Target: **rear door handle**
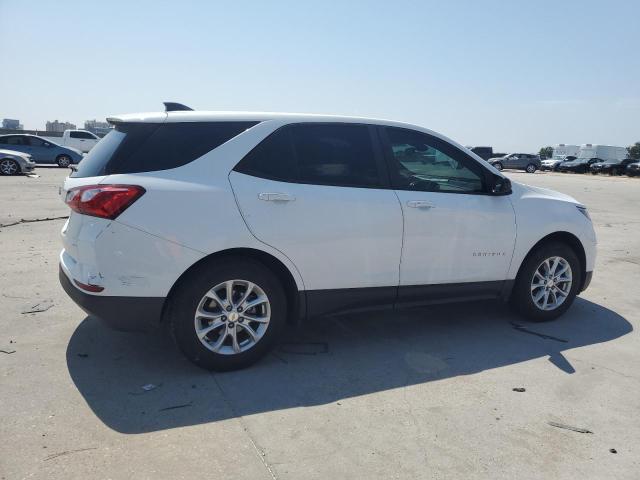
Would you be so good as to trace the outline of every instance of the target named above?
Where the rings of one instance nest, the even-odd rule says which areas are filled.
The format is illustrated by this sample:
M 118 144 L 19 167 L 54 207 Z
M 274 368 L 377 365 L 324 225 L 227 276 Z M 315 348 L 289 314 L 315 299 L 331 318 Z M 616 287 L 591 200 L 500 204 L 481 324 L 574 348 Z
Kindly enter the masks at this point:
M 427 201 L 417 200 L 412 200 L 414 201 L 409 201 L 407 202 L 407 206 L 412 208 L 429 209 L 435 208 L 435 205 L 432 203 Z
M 292 195 L 284 193 L 260 193 L 258 196 L 259 199 L 265 201 L 286 202 L 295 200 L 295 197 Z

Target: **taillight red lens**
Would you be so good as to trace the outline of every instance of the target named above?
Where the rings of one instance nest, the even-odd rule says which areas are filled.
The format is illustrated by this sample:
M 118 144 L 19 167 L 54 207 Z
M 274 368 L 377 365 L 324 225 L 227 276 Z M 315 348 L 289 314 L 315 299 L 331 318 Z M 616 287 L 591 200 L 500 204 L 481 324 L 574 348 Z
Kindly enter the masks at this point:
M 66 195 L 65 202 L 70 208 L 76 212 L 86 215 L 109 219 L 115 219 L 132 204 L 145 193 L 144 187 L 133 185 L 90 185 L 73 188 L 69 190 Z

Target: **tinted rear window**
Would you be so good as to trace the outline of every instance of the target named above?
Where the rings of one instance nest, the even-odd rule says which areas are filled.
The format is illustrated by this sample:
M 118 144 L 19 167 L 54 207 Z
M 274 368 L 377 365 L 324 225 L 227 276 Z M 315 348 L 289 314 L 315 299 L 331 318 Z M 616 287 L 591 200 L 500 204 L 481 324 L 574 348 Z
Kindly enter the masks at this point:
M 235 171 L 262 178 L 295 183 L 358 187 L 375 187 L 381 184 L 369 129 L 367 125 L 334 123 L 328 124 L 310 124 L 285 125 L 264 140 L 236 165 Z
M 118 125 L 92 148 L 79 164 L 76 172 L 72 173 L 71 177 L 84 177 L 115 174 L 148 172 L 175 168 L 189 163 L 221 145 L 256 124 L 258 122 L 186 122 L 157 124 L 147 123 L 131 123 Z

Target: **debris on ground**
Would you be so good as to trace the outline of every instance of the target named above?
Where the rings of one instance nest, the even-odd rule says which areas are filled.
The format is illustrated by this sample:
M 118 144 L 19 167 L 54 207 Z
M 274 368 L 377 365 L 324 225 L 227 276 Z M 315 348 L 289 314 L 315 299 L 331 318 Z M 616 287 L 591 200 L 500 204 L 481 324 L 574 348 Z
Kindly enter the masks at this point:
M 593 434 L 593 432 L 589 430 L 582 428 L 572 426 L 555 422 L 548 422 L 549 425 L 555 427 L 570 430 L 579 433 Z
M 617 450 L 615 448 L 611 448 L 609 451 L 610 453 L 615 454 L 617 453 Z
M 43 300 L 36 303 L 31 304 L 23 309 L 21 312 L 23 314 L 37 313 L 46 311 L 54 306 L 53 300 Z
M 18 221 L 6 224 L 0 224 L 0 228 L 8 227 L 17 225 L 25 223 L 32 223 L 49 221 L 65 219 L 69 218 L 68 214 L 65 216 L 53 217 L 49 217 L 38 219 L 21 219 Z
M 516 387 L 511 390 L 515 392 L 519 392 L 521 393 L 526 391 L 527 390 L 523 387 Z
M 184 408 L 192 406 L 192 403 L 186 403 L 188 404 L 183 404 L 172 406 L 162 408 L 158 410 L 159 412 L 177 409 Z
M 95 450 L 98 448 L 96 447 L 89 447 L 91 448 L 86 448 L 74 450 L 65 451 L 47 456 L 44 460 L 44 461 L 48 461 L 56 458 L 74 453 L 77 453 L 91 450 Z
M 1 353 L 10 354 L 16 353 L 16 351 L 14 350 L 8 350 L 10 351 L 4 350 L 0 350 Z
M 544 339 L 552 340 L 557 341 L 563 343 L 568 343 L 568 340 L 560 338 L 550 335 L 530 330 L 524 326 L 514 322 L 510 322 L 514 329 L 521 332 L 526 333 L 537 336 Z
M 141 385 L 142 392 L 128 392 L 129 395 L 138 396 L 138 395 L 142 395 L 148 392 L 156 389 L 160 387 L 162 384 L 154 384 L 150 383 L 142 386 Z

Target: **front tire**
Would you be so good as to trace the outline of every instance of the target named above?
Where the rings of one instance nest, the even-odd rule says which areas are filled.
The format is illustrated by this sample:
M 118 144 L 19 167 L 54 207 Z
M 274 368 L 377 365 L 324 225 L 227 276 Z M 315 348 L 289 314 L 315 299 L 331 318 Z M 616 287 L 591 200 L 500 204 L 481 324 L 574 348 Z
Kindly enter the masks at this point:
M 0 175 L 9 176 L 13 175 L 17 175 L 21 170 L 18 164 L 15 160 L 6 158 L 0 161 Z
M 494 163 L 493 165 L 498 171 L 502 171 L 503 169 L 503 165 L 499 162 Z
M 191 362 L 207 370 L 226 371 L 244 368 L 256 362 L 270 350 L 286 323 L 287 315 L 287 303 L 284 290 L 278 278 L 260 262 L 244 258 L 234 257 L 206 263 L 198 267 L 184 278 L 170 298 L 167 313 L 172 334 L 179 348 Z
M 566 312 L 575 299 L 582 281 L 580 263 L 574 250 L 566 244 L 558 242 L 549 242 L 537 247 L 527 256 L 520 269 L 511 295 L 510 302 L 513 308 L 526 318 L 532 321 L 539 322 L 554 320 Z
M 57 157 L 56 162 L 60 168 L 67 168 L 71 165 L 72 161 L 70 157 L 67 155 L 61 155 Z

